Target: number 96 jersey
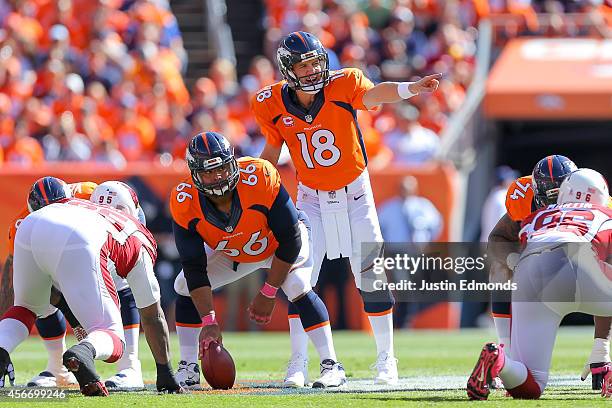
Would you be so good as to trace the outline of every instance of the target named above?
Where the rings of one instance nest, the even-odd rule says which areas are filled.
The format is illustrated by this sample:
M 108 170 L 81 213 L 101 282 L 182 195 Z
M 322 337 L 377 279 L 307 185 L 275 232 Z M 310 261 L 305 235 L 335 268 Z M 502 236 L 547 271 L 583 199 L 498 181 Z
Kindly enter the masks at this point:
M 282 81 L 260 90 L 251 98 L 251 108 L 268 144 L 280 148 L 285 141 L 288 148 L 300 182 L 313 189 L 330 191 L 342 188 L 356 179 L 366 169 L 367 159 L 364 142 L 356 118 L 356 110 L 368 110 L 363 103 L 363 95 L 375 85 L 358 69 L 349 68 L 330 72 L 330 83 L 317 93 L 313 103 L 309 109 L 303 108 L 295 99 L 286 82 Z
M 281 182 L 279 172 L 268 161 L 249 157 L 244 157 L 237 160 L 240 174 L 240 179 L 234 192 L 229 216 L 217 210 L 193 184 L 190 177 L 173 189 L 170 200 L 170 209 L 173 220 L 180 226 L 200 235 L 206 244 L 212 249 L 223 252 L 234 261 L 242 263 L 259 262 L 273 255 L 278 246 L 277 242 L 268 224 L 267 215 L 280 190 Z

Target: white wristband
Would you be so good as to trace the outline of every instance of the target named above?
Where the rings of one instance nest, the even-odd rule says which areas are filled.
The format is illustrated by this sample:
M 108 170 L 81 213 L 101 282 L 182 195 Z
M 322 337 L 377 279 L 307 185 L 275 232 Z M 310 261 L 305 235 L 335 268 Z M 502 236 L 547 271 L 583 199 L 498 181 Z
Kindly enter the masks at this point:
M 412 93 L 409 88 L 409 85 L 413 84 L 415 82 L 402 82 L 398 84 L 397 91 L 399 96 L 403 99 L 408 99 L 412 97 L 417 95 L 417 93 Z

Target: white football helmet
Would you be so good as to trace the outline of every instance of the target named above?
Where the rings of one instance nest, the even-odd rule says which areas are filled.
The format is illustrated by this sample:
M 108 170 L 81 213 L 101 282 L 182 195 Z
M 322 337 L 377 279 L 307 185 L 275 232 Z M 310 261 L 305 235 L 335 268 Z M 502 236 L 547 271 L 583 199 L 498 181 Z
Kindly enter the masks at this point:
M 606 206 L 609 199 L 609 191 L 607 182 L 603 176 L 598 172 L 594 170 L 586 168 L 581 168 L 569 174 L 562 183 L 559 189 L 557 204 L 574 203 L 578 202 Z
M 138 208 L 140 207 L 137 196 L 133 189 L 126 184 L 120 181 L 107 181 L 98 185 L 92 193 L 90 200 L 94 203 L 99 204 L 108 205 L 132 216 L 138 218 L 139 212 Z

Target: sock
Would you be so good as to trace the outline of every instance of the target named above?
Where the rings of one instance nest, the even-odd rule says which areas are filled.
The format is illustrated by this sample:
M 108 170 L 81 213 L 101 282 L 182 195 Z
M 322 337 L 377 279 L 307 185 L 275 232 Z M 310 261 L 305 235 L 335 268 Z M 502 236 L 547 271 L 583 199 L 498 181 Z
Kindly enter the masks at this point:
M 506 302 L 498 301 L 495 299 L 501 295 L 492 292 L 491 297 L 491 311 L 498 339 L 498 344 L 504 344 L 504 348 L 506 356 L 511 356 L 511 302 Z
M 523 363 L 510 359 L 506 354 L 504 366 L 500 372 L 499 377 L 501 378 L 505 388 L 508 389 L 514 388 L 524 383 L 528 375 L 528 371 L 526 366 Z
M 198 363 L 198 346 L 199 336 L 202 325 L 201 319 L 190 297 L 178 295 L 177 298 L 175 311 L 176 329 L 179 341 L 180 360 L 190 363 Z
M 308 340 L 309 338 L 304 329 L 301 322 L 298 309 L 293 303 L 289 303 L 288 308 L 288 317 L 292 356 L 301 355 L 305 358 L 308 358 Z
M 125 350 L 123 355 L 117 365 L 118 371 L 130 368 L 140 371 L 140 365 L 138 359 L 138 344 L 140 329 L 140 316 L 136 306 L 134 297 L 130 288 L 126 288 L 118 292 L 121 304 L 121 311 L 125 340 Z
M 0 348 L 2 348 L 10 354 L 14 351 L 17 346 L 27 338 L 37 316 L 27 308 L 20 306 L 12 306 L 2 317 L 0 321 Z
M 337 360 L 332 337 L 328 312 L 323 302 L 320 298 L 314 291 L 310 291 L 293 303 L 299 312 L 301 322 L 305 332 L 313 343 L 320 357 L 321 361 L 328 359 Z
M 120 359 L 123 353 L 125 345 L 123 340 L 115 333 L 109 330 L 96 330 L 87 335 L 81 342 L 86 342 L 91 344 L 95 350 L 95 359 L 104 361 L 112 364 Z
M 66 321 L 62 312 L 59 309 L 47 317 L 37 319 L 35 324 L 46 348 L 48 353 L 48 363 L 45 371 L 48 371 L 55 374 L 62 370 L 63 366 L 62 359 L 63 354 L 66 350 L 65 338 L 66 328 Z
M 384 352 L 390 357 L 394 357 L 393 342 L 393 308 L 394 300 L 390 292 L 377 291 L 376 294 L 360 291 L 363 300 L 364 310 L 368 316 L 369 321 L 374 335 L 377 349 L 377 356 Z M 371 301 L 375 295 L 377 301 Z M 384 294 L 385 299 L 378 299 Z

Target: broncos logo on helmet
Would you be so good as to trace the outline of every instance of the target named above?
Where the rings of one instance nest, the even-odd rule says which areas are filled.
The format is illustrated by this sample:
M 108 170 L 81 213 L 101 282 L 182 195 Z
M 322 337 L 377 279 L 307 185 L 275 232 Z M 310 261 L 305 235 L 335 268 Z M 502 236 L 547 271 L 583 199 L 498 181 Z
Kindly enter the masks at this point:
M 560 155 L 552 155 L 544 158 L 539 161 L 534 168 L 532 174 L 533 181 L 534 199 L 537 207 L 542 208 L 552 204 L 556 204 L 560 185 L 564 179 L 578 167 L 567 157 Z
M 37 180 L 33 185 L 28 196 L 28 211 L 33 212 L 50 204 L 65 198 L 70 198 L 72 195 L 68 185 L 62 180 L 51 176 L 47 176 Z
M 220 197 L 234 190 L 239 180 L 239 171 L 233 148 L 224 136 L 215 132 L 204 132 L 193 137 L 188 146 L 186 153 L 186 160 L 191 173 L 192 179 L 196 188 L 206 195 Z M 213 181 L 207 181 L 204 173 L 216 171 L 217 179 Z
M 301 31 L 297 31 L 288 35 L 281 41 L 277 51 L 277 59 L 279 70 L 291 89 L 303 91 L 309 93 L 315 93 L 322 89 L 329 81 L 329 58 L 327 52 L 317 37 L 307 32 Z M 298 63 L 314 59 L 318 59 L 321 65 L 321 71 L 309 75 L 298 77 L 293 69 L 294 65 Z

